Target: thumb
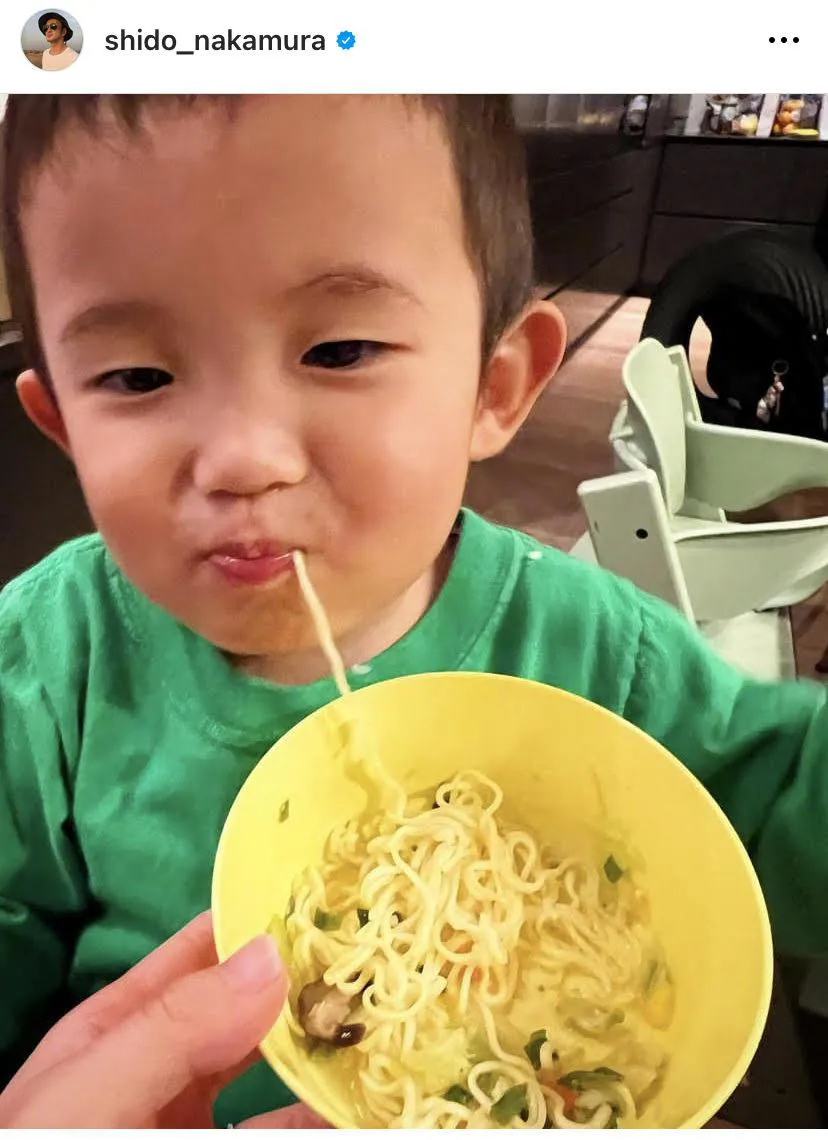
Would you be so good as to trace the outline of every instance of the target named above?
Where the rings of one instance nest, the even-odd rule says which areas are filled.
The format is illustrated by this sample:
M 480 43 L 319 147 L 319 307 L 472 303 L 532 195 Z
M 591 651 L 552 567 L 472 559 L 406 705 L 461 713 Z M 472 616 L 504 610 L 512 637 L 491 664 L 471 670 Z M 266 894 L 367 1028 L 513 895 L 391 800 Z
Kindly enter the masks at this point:
M 244 1060 L 272 1028 L 284 1004 L 288 981 L 274 941 L 262 934 L 224 963 L 181 978 L 78 1056 L 61 1066 L 68 1084 L 69 1104 L 78 1098 L 69 1089 L 94 1090 L 94 1097 L 87 1095 L 80 1110 L 82 1127 L 146 1127 L 154 1116 L 194 1083 L 222 1073 Z M 74 1122 L 66 1119 L 67 1103 L 50 1084 L 50 1100 L 63 1106 L 61 1127 L 73 1127 Z

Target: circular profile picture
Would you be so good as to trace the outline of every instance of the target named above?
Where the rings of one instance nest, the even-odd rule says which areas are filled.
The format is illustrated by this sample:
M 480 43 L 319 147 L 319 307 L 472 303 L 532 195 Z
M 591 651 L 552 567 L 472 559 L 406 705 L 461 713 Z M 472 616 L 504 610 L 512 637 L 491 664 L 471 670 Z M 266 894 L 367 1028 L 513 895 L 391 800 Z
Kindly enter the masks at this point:
M 46 71 L 58 71 L 71 67 L 77 60 L 82 49 L 83 35 L 79 24 L 75 18 L 65 11 L 56 9 L 37 11 L 25 23 L 21 37 L 22 49 L 27 59 L 35 66 Z

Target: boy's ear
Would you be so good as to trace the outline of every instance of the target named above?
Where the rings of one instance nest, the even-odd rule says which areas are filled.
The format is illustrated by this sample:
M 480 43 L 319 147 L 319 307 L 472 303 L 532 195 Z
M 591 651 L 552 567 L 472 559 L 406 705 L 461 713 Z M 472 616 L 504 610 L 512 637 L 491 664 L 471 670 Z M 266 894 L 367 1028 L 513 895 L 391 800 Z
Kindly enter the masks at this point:
M 560 310 L 550 301 L 538 300 L 528 307 L 517 322 L 502 337 L 485 368 L 471 441 L 470 457 L 472 461 L 487 459 L 501 452 L 512 439 L 529 414 L 535 402 L 559 367 L 566 347 L 566 326 Z
M 58 404 L 53 394 L 37 373 L 28 369 L 17 378 L 16 387 L 19 400 L 26 414 L 31 421 L 44 435 L 55 443 L 67 456 L 72 458 L 65 425 Z

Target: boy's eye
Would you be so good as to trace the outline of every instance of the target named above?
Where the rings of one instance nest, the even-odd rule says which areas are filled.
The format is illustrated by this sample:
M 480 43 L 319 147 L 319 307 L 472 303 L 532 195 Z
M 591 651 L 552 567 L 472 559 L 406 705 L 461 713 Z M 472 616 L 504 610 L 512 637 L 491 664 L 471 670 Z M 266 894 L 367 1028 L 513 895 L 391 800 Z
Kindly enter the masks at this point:
M 377 342 L 366 340 L 343 340 L 322 343 L 311 348 L 302 358 L 302 363 L 311 367 L 329 369 L 345 369 L 368 361 L 380 353 L 384 346 Z
M 161 369 L 155 368 L 139 367 L 115 370 L 106 373 L 98 379 L 97 385 L 107 389 L 134 394 L 144 394 L 153 392 L 172 383 L 173 379 L 171 374 Z

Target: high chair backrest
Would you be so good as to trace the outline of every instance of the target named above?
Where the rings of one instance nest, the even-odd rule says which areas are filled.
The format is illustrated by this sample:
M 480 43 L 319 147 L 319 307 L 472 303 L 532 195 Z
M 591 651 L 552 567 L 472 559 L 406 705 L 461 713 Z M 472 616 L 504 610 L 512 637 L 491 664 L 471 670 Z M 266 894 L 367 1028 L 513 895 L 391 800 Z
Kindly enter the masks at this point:
M 628 355 L 623 365 L 623 375 L 628 403 L 628 413 L 637 441 L 646 455 L 648 466 L 657 474 L 668 511 L 672 515 L 679 511 L 685 499 L 686 464 L 685 409 L 680 382 L 668 350 L 655 340 L 647 339 L 639 343 Z
M 678 345 L 667 349 L 680 388 L 683 405 L 685 424 L 696 425 L 703 424 L 698 395 L 689 361 L 684 346 Z M 685 477 L 685 499 L 679 512 L 684 516 L 723 523 L 727 520 L 725 513 L 718 507 L 695 499 L 690 492 L 694 473 L 690 433 L 689 428 L 685 437 L 687 451 Z
M 687 354 L 683 346 L 679 345 L 667 348 L 667 354 L 673 366 L 681 391 L 685 420 L 698 423 L 703 422 L 698 399 L 698 395 Z

